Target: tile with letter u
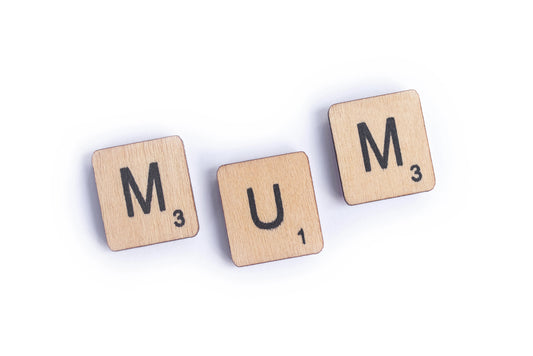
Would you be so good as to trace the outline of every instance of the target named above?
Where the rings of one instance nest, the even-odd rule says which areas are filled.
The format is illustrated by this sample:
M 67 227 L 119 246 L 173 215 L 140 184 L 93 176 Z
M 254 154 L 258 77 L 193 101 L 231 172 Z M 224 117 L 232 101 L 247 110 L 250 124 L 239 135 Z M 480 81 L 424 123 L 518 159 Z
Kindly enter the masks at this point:
M 318 253 L 323 249 L 323 241 L 318 212 L 308 158 L 304 151 L 225 165 L 218 169 L 217 176 L 232 258 L 236 266 L 243 266 L 293 257 Z

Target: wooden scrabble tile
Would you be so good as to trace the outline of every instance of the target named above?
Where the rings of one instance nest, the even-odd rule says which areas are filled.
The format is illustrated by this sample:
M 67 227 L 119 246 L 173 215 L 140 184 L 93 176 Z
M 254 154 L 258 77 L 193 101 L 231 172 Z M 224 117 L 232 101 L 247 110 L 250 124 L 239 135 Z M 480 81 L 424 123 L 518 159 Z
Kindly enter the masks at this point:
M 419 96 L 414 89 L 396 93 L 336 104 L 329 108 L 329 117 L 345 200 L 351 205 L 432 190 L 435 184 L 435 179 Z
M 220 166 L 217 175 L 232 257 L 236 266 L 242 266 L 293 257 L 318 253 L 323 249 L 323 240 L 308 159 L 305 153 L 299 152 Z
M 183 143 L 178 136 L 173 136 L 99 150 L 94 153 L 92 159 L 100 204 L 108 245 L 113 251 L 173 240 L 195 236 L 199 228 Z

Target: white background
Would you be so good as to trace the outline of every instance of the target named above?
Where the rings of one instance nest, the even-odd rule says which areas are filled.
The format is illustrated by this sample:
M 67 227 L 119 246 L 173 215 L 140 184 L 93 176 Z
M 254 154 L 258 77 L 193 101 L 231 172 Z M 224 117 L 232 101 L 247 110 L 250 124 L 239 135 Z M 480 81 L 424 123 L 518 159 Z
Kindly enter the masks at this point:
M 304 355 L 533 355 L 533 245 L 531 229 L 531 164 L 533 69 L 531 12 L 526 1 L 445 1 L 335 1 L 311 2 L 195 1 L 188 4 L 169 1 L 19 1 L 0 2 L 1 236 L 0 259 L 0 353 L 4 355 L 148 355 L 153 354 Z M 231 263 L 215 172 L 220 164 L 303 150 L 310 159 L 325 245 L 321 254 L 241 268 Z M 432 192 L 351 207 L 343 201 L 327 116 L 330 104 L 413 88 L 420 94 L 438 184 Z M 106 244 L 90 158 L 95 149 L 177 134 L 185 144 L 201 230 L 195 238 L 113 253 Z

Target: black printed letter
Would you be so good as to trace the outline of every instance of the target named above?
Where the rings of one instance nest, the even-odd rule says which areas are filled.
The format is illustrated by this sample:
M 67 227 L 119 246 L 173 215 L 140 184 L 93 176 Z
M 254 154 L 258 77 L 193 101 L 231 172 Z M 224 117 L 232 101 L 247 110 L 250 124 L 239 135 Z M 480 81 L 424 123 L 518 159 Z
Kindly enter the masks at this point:
M 388 161 L 390 142 L 391 138 L 392 138 L 397 165 L 401 167 L 403 163 L 401 153 L 395 121 L 393 117 L 389 117 L 386 122 L 385 137 L 383 155 L 379 150 L 365 122 L 362 122 L 357 125 L 364 162 L 366 172 L 371 172 L 371 167 L 369 153 L 368 154 L 367 140 L 370 145 L 382 169 L 388 168 Z
M 267 223 L 262 222 L 258 217 L 254 195 L 252 188 L 248 188 L 247 191 L 250 209 L 251 216 L 254 223 L 258 228 L 263 229 L 273 229 L 277 227 L 282 223 L 284 215 L 281 197 L 279 188 L 279 184 L 274 184 L 273 187 L 276 205 L 277 212 L 277 216 L 275 220 L 271 222 Z
M 144 213 L 149 215 L 151 208 L 153 185 L 155 184 L 159 205 L 160 211 L 165 211 L 165 204 L 159 171 L 157 162 L 152 162 L 149 166 L 148 181 L 147 185 L 146 200 L 143 197 L 135 181 L 129 168 L 125 167 L 120 169 L 121 176 L 127 211 L 129 217 L 133 217 L 134 215 L 132 200 L 131 196 L 130 187 L 133 191 Z

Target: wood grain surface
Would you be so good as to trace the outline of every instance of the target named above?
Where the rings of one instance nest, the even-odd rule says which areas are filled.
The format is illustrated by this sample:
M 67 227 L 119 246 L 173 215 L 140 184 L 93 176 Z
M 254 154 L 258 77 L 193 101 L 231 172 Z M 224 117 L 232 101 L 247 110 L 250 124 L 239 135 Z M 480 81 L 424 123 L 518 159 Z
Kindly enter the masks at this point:
M 163 138 L 104 149 L 95 152 L 92 159 L 96 182 L 108 245 L 113 251 L 173 240 L 195 236 L 199 229 L 197 215 L 189 175 L 183 143 L 177 135 Z M 138 186 L 136 194 L 134 185 Z
M 236 266 L 242 266 L 293 257 L 317 253 L 323 249 L 323 240 L 307 154 L 301 152 L 282 155 L 225 165 L 218 169 L 217 175 L 232 257 Z
M 419 96 L 413 89 L 401 92 L 332 105 L 329 110 L 329 118 L 345 200 L 351 205 L 432 190 L 435 184 L 435 178 Z M 376 145 L 372 147 L 372 139 Z

